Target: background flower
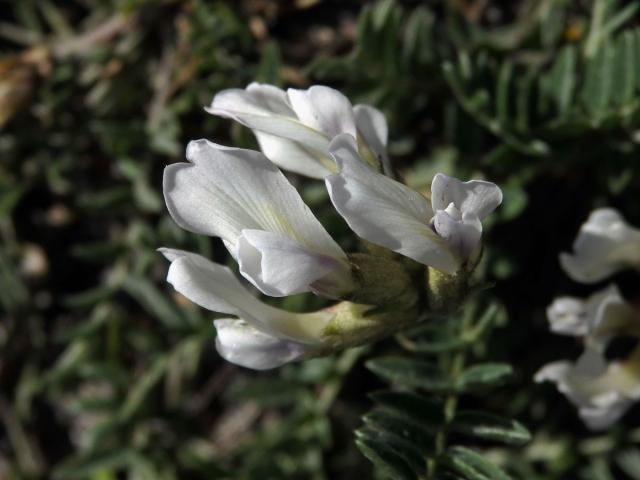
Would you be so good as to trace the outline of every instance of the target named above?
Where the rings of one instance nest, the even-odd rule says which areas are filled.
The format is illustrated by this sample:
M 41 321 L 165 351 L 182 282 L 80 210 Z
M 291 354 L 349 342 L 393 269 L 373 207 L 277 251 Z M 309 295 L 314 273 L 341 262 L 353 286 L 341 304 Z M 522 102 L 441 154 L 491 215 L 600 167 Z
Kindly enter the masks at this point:
M 577 408 L 581 418 L 591 430 L 605 430 L 616 424 L 620 419 L 640 398 L 640 367 L 638 363 L 639 356 L 637 352 L 624 361 L 607 363 L 600 353 L 585 351 L 575 364 L 568 362 L 556 362 L 543 367 L 536 375 L 536 382 L 551 381 L 555 383 L 560 392 L 566 395 Z
M 595 283 L 621 270 L 628 268 L 640 269 L 640 230 L 634 228 L 627 224 L 619 212 L 610 208 L 601 208 L 593 211 L 586 222 L 582 225 L 573 245 L 574 254 L 564 253 L 560 254 L 560 261 L 567 274 L 575 280 L 585 283 Z

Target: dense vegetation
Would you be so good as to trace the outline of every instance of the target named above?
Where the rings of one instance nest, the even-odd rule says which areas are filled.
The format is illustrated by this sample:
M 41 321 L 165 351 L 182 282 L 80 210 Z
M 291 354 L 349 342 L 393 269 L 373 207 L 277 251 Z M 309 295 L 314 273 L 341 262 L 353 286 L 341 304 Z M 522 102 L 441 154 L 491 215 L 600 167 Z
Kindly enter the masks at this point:
M 577 342 L 549 333 L 544 309 L 559 294 L 587 295 L 596 288 L 573 283 L 560 269 L 558 253 L 569 249 L 581 223 L 596 206 L 616 206 L 633 225 L 640 226 L 640 3 L 609 0 L 437 1 L 243 0 L 234 1 L 24 0 L 1 3 L 0 132 L 0 479 L 274 479 L 411 478 L 424 466 L 427 479 L 439 466 L 411 464 L 414 452 L 393 433 L 409 411 L 433 428 L 410 433 L 418 454 L 437 450 L 451 478 L 484 478 L 559 479 L 640 479 L 640 412 L 634 408 L 609 432 L 595 434 L 584 427 L 572 405 L 550 385 L 535 384 L 531 378 L 544 363 L 576 355 Z M 385 112 L 390 124 L 390 153 L 401 176 L 415 189 L 425 189 L 438 170 L 461 178 L 484 177 L 500 185 L 506 198 L 486 225 L 482 270 L 490 288 L 452 320 L 329 357 L 257 373 L 225 363 L 214 351 L 211 315 L 175 293 L 165 281 L 167 264 L 155 250 L 163 245 L 195 251 L 222 263 L 229 261 L 219 241 L 184 232 L 169 218 L 161 194 L 162 169 L 183 158 L 187 140 L 204 137 L 223 144 L 256 148 L 249 130 L 203 112 L 216 92 L 256 80 L 286 86 L 332 85 L 355 101 L 373 104 Z M 290 175 L 302 195 L 333 236 L 353 251 L 347 226 L 331 207 L 323 183 Z M 303 294 L 273 303 L 291 311 L 307 311 L 324 305 L 316 296 Z M 615 277 L 628 299 L 638 298 L 638 274 L 626 272 Z M 433 359 L 445 373 L 424 372 L 425 359 Z M 622 341 L 610 354 L 623 355 L 630 347 Z M 476 429 L 482 419 L 493 428 Z

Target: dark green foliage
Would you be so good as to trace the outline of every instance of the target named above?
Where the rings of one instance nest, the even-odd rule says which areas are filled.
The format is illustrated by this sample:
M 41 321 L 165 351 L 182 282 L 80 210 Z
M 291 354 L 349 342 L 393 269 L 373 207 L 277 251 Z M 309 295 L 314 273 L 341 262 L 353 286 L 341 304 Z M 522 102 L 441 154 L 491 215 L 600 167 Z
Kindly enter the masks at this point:
M 430 393 L 444 393 L 455 390 L 457 384 L 446 373 L 434 363 L 426 360 L 401 357 L 388 357 L 386 358 L 379 358 L 369 361 L 367 365 L 370 370 L 384 378 L 398 383 L 403 385 L 420 389 Z
M 443 407 L 440 401 L 433 398 L 424 396 L 414 392 L 404 391 L 390 391 L 386 390 L 370 394 L 370 398 L 377 404 L 394 413 L 424 424 L 425 428 L 432 429 L 444 421 Z
M 483 411 L 458 410 L 459 396 L 479 390 L 489 391 L 505 381 L 513 373 L 510 365 L 482 363 L 465 367 L 472 344 L 468 343 L 463 347 L 459 344 L 443 343 L 433 355 L 438 356 L 426 359 L 420 336 L 426 333 L 432 338 L 450 335 L 456 330 L 461 338 L 481 329 L 486 333 L 494 324 L 502 311 L 494 305 L 490 305 L 476 321 L 474 317 L 475 309 L 470 305 L 462 315 L 447 320 L 439 319 L 430 320 L 429 328 L 419 327 L 403 336 L 402 343 L 414 352 L 406 352 L 403 356 L 374 358 L 367 363 L 368 368 L 392 384 L 412 390 L 394 390 L 378 392 L 370 396 L 378 407 L 363 417 L 364 427 L 356 432 L 357 443 L 364 455 L 391 478 L 416 479 L 456 478 L 475 480 L 512 478 L 479 453 L 462 446 L 448 446 L 449 439 L 458 433 L 469 442 L 486 441 L 518 446 L 526 443 L 532 438 L 527 429 L 518 422 Z M 441 329 L 442 335 L 434 334 Z
M 487 460 L 484 456 L 473 450 L 463 447 L 450 447 L 444 455 L 443 463 L 461 478 L 465 478 L 471 480 L 509 480 L 512 478 L 500 469 Z
M 420 326 L 402 337 L 403 344 L 411 349 L 417 346 L 412 355 L 407 352 L 404 356 L 375 358 L 367 363 L 367 367 L 381 377 L 399 387 L 409 387 L 420 392 L 394 390 L 375 393 L 371 397 L 378 407 L 363 417 L 364 427 L 356 432 L 360 449 L 373 463 L 392 478 L 426 479 L 454 477 L 474 480 L 489 478 L 512 478 L 474 451 L 461 446 L 448 447 L 448 438 L 458 433 L 470 441 L 487 441 L 515 445 L 524 445 L 532 438 L 527 429 L 520 423 L 485 412 L 458 410 L 459 396 L 479 389 L 487 391 L 504 381 L 511 373 L 510 365 L 482 363 L 465 367 L 471 345 L 450 344 L 448 349 L 442 343 L 435 353 L 437 357 L 425 359 L 420 336 L 426 333 L 432 338 L 446 336 L 458 332 L 458 339 L 477 331 L 480 327 L 485 334 L 500 315 L 500 310 L 493 304 L 474 322 L 474 308 L 468 307 L 463 315 L 446 320 L 440 319 L 432 321 L 428 329 Z M 412 448 L 401 448 L 406 442 Z M 442 330 L 440 335 L 436 334 L 437 329 Z
M 502 442 L 514 445 L 520 445 L 525 444 L 531 439 L 531 435 L 527 429 L 517 421 L 508 419 L 484 412 L 470 411 L 463 410 L 456 413 L 451 423 L 451 431 L 477 438 Z
M 515 479 L 548 480 L 581 478 L 599 480 L 638 478 L 638 410 L 632 410 L 611 432 L 591 433 L 579 422 L 574 408 L 554 388 L 532 384 L 534 372 L 546 363 L 573 355 L 574 342 L 549 335 L 543 311 L 554 296 L 591 292 L 568 281 L 558 268 L 557 253 L 568 249 L 579 225 L 594 207 L 612 205 L 640 227 L 640 106 L 640 11 L 637 1 L 551 0 L 506 2 L 385 0 L 381 1 L 22 0 L 1 3 L 0 128 L 0 479 L 273 479 L 414 478 L 431 468 L 434 479 L 501 478 L 496 467 Z M 213 315 L 189 304 L 165 283 L 166 263 L 155 250 L 163 246 L 188 249 L 224 263 L 229 257 L 218 242 L 180 230 L 167 215 L 161 194 L 162 169 L 168 164 L 184 160 L 184 147 L 189 139 L 207 138 L 222 144 L 254 148 L 256 143 L 248 131 L 202 111 L 217 91 L 257 80 L 301 88 L 317 82 L 336 86 L 356 102 L 370 102 L 385 111 L 390 123 L 389 149 L 399 176 L 423 192 L 438 170 L 461 178 L 484 177 L 501 185 L 505 202 L 485 223 L 483 258 L 477 274 L 493 285 L 489 294 L 499 300 L 462 331 L 456 319 L 427 322 L 389 342 L 269 372 L 253 373 L 225 364 L 214 351 Z M 302 195 L 333 236 L 350 251 L 358 248 L 348 229 L 330 205 L 323 184 L 291 176 Z M 270 302 L 293 311 L 309 311 L 326 305 L 316 297 L 300 295 Z M 636 297 L 638 281 L 634 275 L 623 279 L 625 296 Z M 364 399 L 368 393 L 376 406 L 369 414 Z M 468 360 L 455 367 L 458 354 Z

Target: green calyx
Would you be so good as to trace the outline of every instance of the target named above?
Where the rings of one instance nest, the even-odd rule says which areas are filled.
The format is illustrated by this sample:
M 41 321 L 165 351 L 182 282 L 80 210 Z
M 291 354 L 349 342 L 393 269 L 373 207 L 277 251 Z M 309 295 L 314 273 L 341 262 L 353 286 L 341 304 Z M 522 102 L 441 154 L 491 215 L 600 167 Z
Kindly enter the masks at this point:
M 387 336 L 405 328 L 415 322 L 418 316 L 418 311 L 415 307 L 407 310 L 387 311 L 372 306 L 344 301 L 326 309 L 335 315 L 325 328 L 322 335 L 323 341 L 327 351 L 351 347 L 371 342 Z
M 347 300 L 357 303 L 386 307 L 392 306 L 398 309 L 403 310 L 411 307 L 418 302 L 419 291 L 403 264 L 391 258 L 361 253 L 349 254 L 352 271 L 357 287 Z
M 450 314 L 458 310 L 463 303 L 470 292 L 470 288 L 469 281 L 471 272 L 465 270 L 461 270 L 451 275 L 431 267 L 427 267 L 425 271 L 426 283 L 426 295 L 428 311 L 435 316 L 442 316 Z
M 381 256 L 365 253 L 349 254 L 353 277 L 358 287 L 343 301 L 324 311 L 334 314 L 322 332 L 323 354 L 334 350 L 368 343 L 398 332 L 425 319 L 434 319 L 453 313 L 459 309 L 470 293 L 469 279 L 472 272 L 462 270 L 454 274 L 448 274 L 430 267 L 420 269 L 410 268 L 402 260 L 389 255 Z

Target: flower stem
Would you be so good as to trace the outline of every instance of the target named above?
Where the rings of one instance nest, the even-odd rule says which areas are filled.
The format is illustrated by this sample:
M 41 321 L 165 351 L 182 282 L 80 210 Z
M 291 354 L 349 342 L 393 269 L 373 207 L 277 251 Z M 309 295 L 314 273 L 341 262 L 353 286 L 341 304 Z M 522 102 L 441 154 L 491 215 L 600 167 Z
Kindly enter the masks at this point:
M 454 420 L 458 403 L 459 393 L 455 387 L 445 396 L 444 403 L 444 423 L 438 430 L 435 437 L 435 450 L 433 455 L 427 460 L 427 475 L 426 480 L 432 480 L 435 476 L 439 460 L 446 450 L 450 424 Z M 467 348 L 463 348 L 454 352 L 449 352 L 443 353 L 440 357 L 440 361 L 446 371 L 452 380 L 454 385 L 456 385 L 459 377 L 463 371 L 467 360 Z M 462 321 L 460 324 L 458 334 L 459 337 L 465 336 L 473 327 L 472 323 L 476 309 L 474 304 L 469 304 L 464 313 Z

